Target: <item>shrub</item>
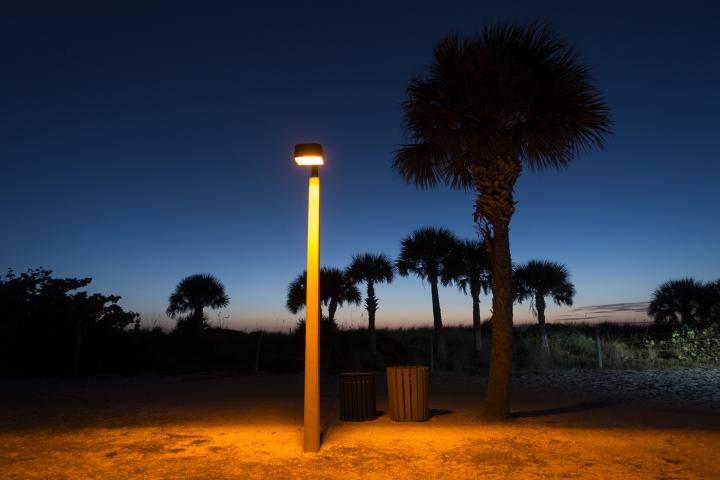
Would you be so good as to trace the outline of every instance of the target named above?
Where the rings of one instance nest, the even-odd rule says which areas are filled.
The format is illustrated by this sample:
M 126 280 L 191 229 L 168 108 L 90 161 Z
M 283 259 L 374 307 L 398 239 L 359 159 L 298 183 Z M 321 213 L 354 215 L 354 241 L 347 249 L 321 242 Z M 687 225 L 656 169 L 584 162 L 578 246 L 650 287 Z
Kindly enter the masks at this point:
M 685 325 L 672 332 L 670 339 L 658 340 L 650 338 L 645 341 L 645 348 L 658 352 L 662 358 L 676 359 L 684 362 L 699 363 L 720 362 L 720 324 L 714 324 L 703 329 L 690 327 Z

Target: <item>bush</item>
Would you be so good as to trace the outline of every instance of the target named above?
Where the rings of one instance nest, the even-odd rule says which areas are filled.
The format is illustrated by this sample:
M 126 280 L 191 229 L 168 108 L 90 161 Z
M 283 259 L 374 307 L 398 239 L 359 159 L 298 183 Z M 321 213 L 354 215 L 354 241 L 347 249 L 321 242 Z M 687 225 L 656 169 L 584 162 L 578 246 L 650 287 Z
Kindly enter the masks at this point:
M 675 359 L 683 362 L 698 363 L 716 363 L 720 361 L 720 324 L 715 324 L 703 329 L 683 326 L 672 332 L 670 338 L 664 340 L 646 339 L 645 346 L 648 350 L 659 353 L 662 358 Z
M 539 333 L 537 326 L 533 325 L 520 330 L 516 338 L 514 350 L 514 357 L 515 365 L 522 368 L 537 368 L 542 369 L 552 367 L 591 367 L 595 365 L 596 359 L 595 343 L 591 335 L 577 328 L 569 327 L 553 328 L 549 325 L 549 342 L 550 350 L 549 354 L 543 351 L 540 345 Z
M 617 369 L 670 367 L 679 365 L 716 363 L 720 361 L 720 323 L 703 329 L 684 326 L 680 328 L 666 325 L 651 325 L 611 324 L 607 323 L 600 325 L 548 325 L 550 349 L 549 355 L 540 348 L 537 325 L 516 326 L 513 359 L 516 367 L 541 369 L 554 367 L 567 368 L 597 368 L 596 336 L 599 327 L 604 367 Z

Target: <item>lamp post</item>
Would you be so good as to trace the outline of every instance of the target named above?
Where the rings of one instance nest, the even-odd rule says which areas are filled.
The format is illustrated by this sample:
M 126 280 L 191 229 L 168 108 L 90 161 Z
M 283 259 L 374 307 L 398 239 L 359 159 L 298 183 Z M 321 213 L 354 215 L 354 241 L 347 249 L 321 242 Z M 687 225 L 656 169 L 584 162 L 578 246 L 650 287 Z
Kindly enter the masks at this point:
M 319 452 L 320 444 L 319 360 L 319 293 L 320 201 L 320 184 L 318 172 L 318 166 L 324 163 L 322 144 L 296 144 L 295 149 L 295 160 L 298 165 L 312 167 L 309 183 L 307 255 L 306 300 L 305 351 L 304 394 L 304 437 L 303 446 L 304 452 Z

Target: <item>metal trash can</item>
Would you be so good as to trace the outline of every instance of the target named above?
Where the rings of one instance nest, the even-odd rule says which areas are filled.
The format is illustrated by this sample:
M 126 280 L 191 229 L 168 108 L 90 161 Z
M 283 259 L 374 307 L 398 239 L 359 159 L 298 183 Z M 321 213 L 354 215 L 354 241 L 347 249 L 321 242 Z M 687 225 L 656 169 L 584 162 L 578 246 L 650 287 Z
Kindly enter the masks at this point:
M 374 420 L 376 417 L 376 404 L 375 377 L 374 373 L 358 372 L 340 374 L 339 379 L 340 413 L 340 419 L 344 421 L 359 421 Z
M 429 418 L 428 395 L 428 367 L 422 366 L 403 366 L 401 367 L 387 367 L 386 371 L 389 409 L 392 420 L 397 421 L 425 421 Z

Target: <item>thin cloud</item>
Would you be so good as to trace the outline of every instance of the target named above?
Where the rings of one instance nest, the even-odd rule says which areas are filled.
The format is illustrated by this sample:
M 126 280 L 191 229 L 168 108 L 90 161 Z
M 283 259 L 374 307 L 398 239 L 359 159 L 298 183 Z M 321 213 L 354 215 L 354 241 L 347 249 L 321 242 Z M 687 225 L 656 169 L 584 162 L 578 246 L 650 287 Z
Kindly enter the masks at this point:
M 557 320 L 568 321 L 588 321 L 598 319 L 605 319 L 608 317 L 601 315 L 591 315 L 579 316 L 575 316 L 571 314 L 564 314 Z
M 564 313 L 558 313 L 556 319 L 565 322 L 587 322 L 596 323 L 602 321 L 618 321 L 627 322 L 646 321 L 646 315 L 647 307 L 649 302 L 646 301 L 642 302 L 632 302 L 608 304 L 583 306 L 575 308 Z M 643 318 L 638 318 L 641 313 Z
M 649 302 L 646 301 L 641 302 L 633 302 L 586 306 L 574 308 L 572 312 L 612 313 L 619 312 L 639 312 L 646 313 Z

